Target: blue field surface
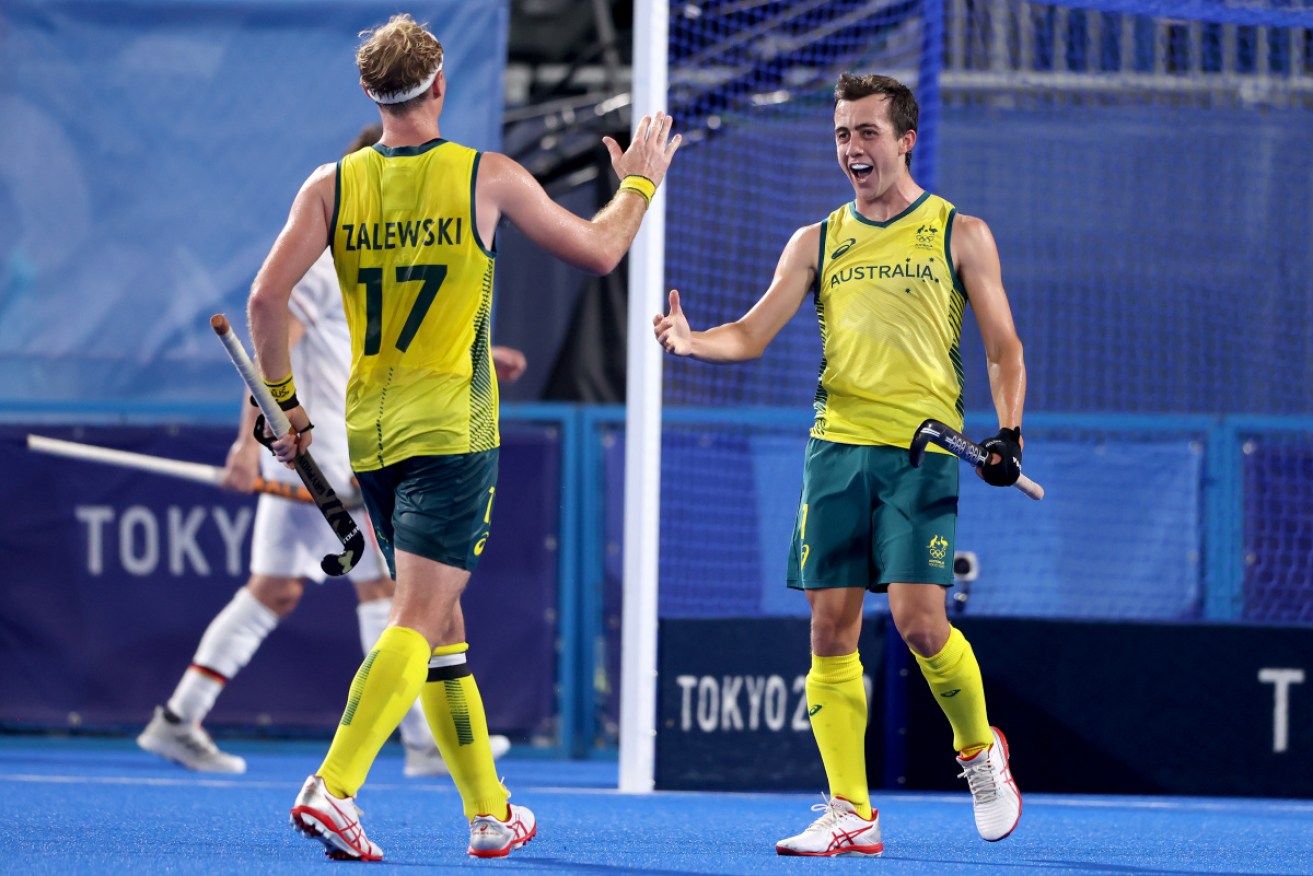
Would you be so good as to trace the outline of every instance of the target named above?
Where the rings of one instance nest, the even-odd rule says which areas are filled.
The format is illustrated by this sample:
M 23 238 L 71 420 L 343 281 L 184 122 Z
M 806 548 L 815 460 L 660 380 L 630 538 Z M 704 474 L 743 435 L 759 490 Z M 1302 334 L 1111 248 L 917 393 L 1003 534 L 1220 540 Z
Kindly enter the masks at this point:
M 285 874 L 364 868 L 371 872 L 436 873 L 490 869 L 499 873 L 774 874 L 856 872 L 902 874 L 1313 874 L 1313 801 L 1285 800 L 1028 795 L 1018 831 L 1003 843 L 987 844 L 975 835 L 968 795 L 898 792 L 877 794 L 887 851 L 881 860 L 779 858 L 773 842 L 807 826 L 817 795 L 660 792 L 646 796 L 616 793 L 616 764 L 517 757 L 514 751 L 499 763 L 516 800 L 533 808 L 539 819 L 539 837 L 505 861 L 479 861 L 465 856 L 467 833 L 457 794 L 447 779 L 409 780 L 403 777 L 400 745 L 387 745 L 359 798 L 367 832 L 386 852 L 382 864 L 329 862 L 318 843 L 304 839 L 288 826 L 288 810 L 304 777 L 315 769 L 328 746 L 304 741 L 225 741 L 225 748 L 248 759 L 248 773 L 230 777 L 196 775 L 140 752 L 131 739 L 0 736 L 0 810 L 5 814 L 0 853 L 5 873 L 78 873 Z

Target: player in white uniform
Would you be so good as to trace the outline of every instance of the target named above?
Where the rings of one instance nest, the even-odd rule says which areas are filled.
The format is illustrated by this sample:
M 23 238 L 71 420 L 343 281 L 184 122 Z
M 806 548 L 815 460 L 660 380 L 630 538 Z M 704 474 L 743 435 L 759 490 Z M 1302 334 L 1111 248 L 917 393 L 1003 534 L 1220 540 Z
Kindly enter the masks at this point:
M 319 565 L 323 555 L 340 553 L 341 545 L 315 505 L 261 494 L 254 519 L 249 580 L 208 626 L 191 662 L 166 705 L 157 707 L 151 721 L 136 740 L 141 748 L 199 772 L 243 773 L 247 767 L 243 758 L 220 751 L 202 725 L 226 683 L 248 663 L 265 638 L 298 604 L 307 579 L 320 583 L 326 578 Z M 315 417 L 315 459 L 340 496 L 350 493 L 353 482 L 348 456 L 345 422 L 345 390 L 350 368 L 350 338 L 330 251 L 326 250 L 294 289 L 289 303 L 293 367 L 302 404 Z M 386 627 L 395 585 L 373 540 L 348 577 L 357 591 L 361 642 L 366 654 Z M 279 462 L 254 439 L 255 408 L 244 403 L 239 432 L 225 463 L 223 487 L 252 493 L 255 477 L 299 484 L 298 475 Z M 447 773 L 418 701 L 399 725 L 406 752 L 405 775 L 415 777 Z M 525 369 L 524 355 L 510 348 L 493 347 L 494 362 L 501 380 L 515 380 Z M 493 757 L 503 755 L 511 745 L 505 736 L 491 736 Z M 362 507 L 351 511 L 360 531 L 373 534 Z

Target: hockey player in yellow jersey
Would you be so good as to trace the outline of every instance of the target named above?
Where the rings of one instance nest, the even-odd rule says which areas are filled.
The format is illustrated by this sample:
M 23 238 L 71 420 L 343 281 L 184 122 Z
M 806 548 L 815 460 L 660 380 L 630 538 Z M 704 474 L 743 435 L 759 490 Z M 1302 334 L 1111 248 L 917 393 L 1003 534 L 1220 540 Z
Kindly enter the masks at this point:
M 947 620 L 944 591 L 951 583 L 958 491 L 958 460 L 940 451 L 913 470 L 906 450 L 919 423 L 931 417 L 962 428 L 963 378 L 959 345 L 963 315 L 969 302 L 982 336 L 1000 431 L 982 444 L 992 455 L 978 473 L 992 485 L 1009 486 L 1020 476 L 1022 416 L 1026 383 L 1023 354 L 1004 289 L 997 247 L 985 221 L 957 213 L 952 204 L 916 185 L 909 166 L 917 138 L 918 107 L 911 90 L 887 76 L 843 74 L 835 88 L 834 133 L 838 162 L 855 196 L 820 222 L 798 229 L 785 247 L 766 293 L 742 319 L 703 331 L 691 331 L 677 291 L 670 292 L 669 313 L 653 317 L 654 334 L 668 352 L 716 363 L 755 360 L 813 292 L 824 350 L 789 564 L 788 586 L 803 590 L 810 604 L 812 665 L 806 680 L 809 715 L 830 786 L 820 815 L 805 831 L 776 843 L 781 856 L 880 855 L 883 848 L 877 811 L 871 805 L 863 753 L 867 710 L 858 645 L 865 591 L 887 592 L 891 616 L 952 727 L 958 763 L 972 793 L 976 826 L 983 839 L 1001 841 L 1020 821 L 1021 797 L 1011 776 L 1006 739 L 987 719 L 980 669 L 968 641 Z
M 353 800 L 374 759 L 417 695 L 460 796 L 470 826 L 469 855 L 500 858 L 520 848 L 538 833 L 533 812 L 509 801 L 493 761 L 482 700 L 469 668 L 460 596 L 489 541 L 497 478 L 497 389 L 489 338 L 496 224 L 506 217 L 537 244 L 576 267 L 602 274 L 612 271 L 627 251 L 681 141 L 664 112 L 640 119 L 628 149 L 603 138 L 621 184 L 613 199 L 589 221 L 557 205 L 522 166 L 503 155 L 479 152 L 440 138 L 439 120 L 448 86 L 441 43 L 424 27 L 403 13 L 365 34 L 355 56 L 363 91 L 379 108 L 383 130 L 380 143 L 313 171 L 295 198 L 287 222 L 253 283 L 248 307 L 251 332 L 260 370 L 293 429 L 273 442 L 276 458 L 287 464 L 312 444 L 310 414 L 299 405 L 287 347 L 287 300 L 292 287 L 329 245 L 350 326 L 352 363 L 346 398 L 349 454 L 377 537 L 397 584 L 389 624 L 357 672 L 331 747 L 320 768 L 306 780 L 290 812 L 294 827 L 323 843 L 331 857 L 380 861 L 384 852 L 364 834 Z

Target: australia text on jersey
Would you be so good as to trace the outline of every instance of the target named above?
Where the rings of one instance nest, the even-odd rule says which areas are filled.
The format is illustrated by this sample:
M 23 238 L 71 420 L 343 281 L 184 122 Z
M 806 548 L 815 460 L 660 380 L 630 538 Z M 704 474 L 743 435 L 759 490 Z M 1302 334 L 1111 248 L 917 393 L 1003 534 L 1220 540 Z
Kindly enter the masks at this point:
M 854 281 L 900 278 L 907 279 L 927 279 L 933 282 L 938 282 L 928 263 L 912 264 L 909 258 L 901 264 L 883 264 L 859 265 L 837 270 L 830 276 L 828 285 L 832 288 L 843 283 Z

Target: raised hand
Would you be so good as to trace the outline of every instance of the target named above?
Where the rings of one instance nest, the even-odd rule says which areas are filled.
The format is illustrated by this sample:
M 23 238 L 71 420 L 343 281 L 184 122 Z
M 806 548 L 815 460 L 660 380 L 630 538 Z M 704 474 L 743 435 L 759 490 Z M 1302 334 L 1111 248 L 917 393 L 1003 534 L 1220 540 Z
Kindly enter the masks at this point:
M 691 354 L 692 343 L 689 325 L 681 307 L 678 291 L 672 289 L 669 295 L 669 312 L 665 316 L 658 314 L 653 317 L 654 333 L 656 339 L 666 351 L 675 355 L 686 356 Z
M 658 112 L 653 116 L 645 116 L 640 119 L 629 147 L 623 150 L 613 138 L 604 136 L 603 141 L 609 153 L 614 171 L 620 179 L 632 174 L 645 177 L 658 187 L 663 179 L 676 151 L 682 143 L 682 135 L 670 136 L 673 119 L 664 112 Z

